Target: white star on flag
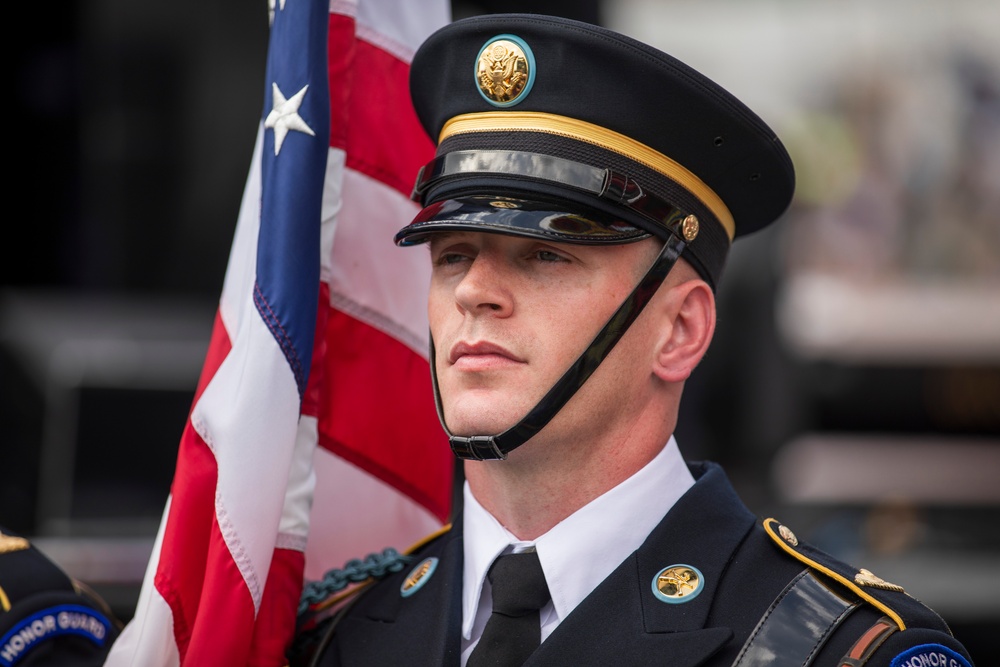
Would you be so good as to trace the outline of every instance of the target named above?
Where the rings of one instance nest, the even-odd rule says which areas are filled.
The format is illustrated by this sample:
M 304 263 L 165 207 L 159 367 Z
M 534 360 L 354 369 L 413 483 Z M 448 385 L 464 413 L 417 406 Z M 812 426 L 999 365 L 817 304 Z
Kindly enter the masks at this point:
M 272 83 L 273 93 L 273 107 L 264 122 L 264 127 L 274 129 L 275 141 L 274 154 L 277 156 L 287 133 L 291 130 L 299 131 L 315 137 L 313 131 L 297 113 L 307 90 L 308 84 L 290 98 L 286 99 L 278 87 L 276 83 Z

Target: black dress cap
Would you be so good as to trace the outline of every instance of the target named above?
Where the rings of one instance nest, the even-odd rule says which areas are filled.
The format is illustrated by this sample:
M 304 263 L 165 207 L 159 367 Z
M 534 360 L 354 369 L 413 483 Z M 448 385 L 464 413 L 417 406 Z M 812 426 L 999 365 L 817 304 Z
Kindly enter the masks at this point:
M 745 105 L 714 82 L 666 53 L 608 29 L 572 20 L 532 14 L 490 14 L 454 21 L 430 36 L 418 50 L 411 64 L 410 91 L 418 117 L 438 147 L 436 156 L 419 174 L 412 197 L 425 208 L 395 236 L 400 246 L 423 242 L 434 232 L 463 229 L 533 236 L 571 243 L 625 243 L 653 234 L 664 238 L 680 229 L 688 242 L 683 255 L 714 288 L 718 282 L 732 240 L 770 224 L 788 208 L 794 189 L 794 167 L 784 147 L 771 129 Z

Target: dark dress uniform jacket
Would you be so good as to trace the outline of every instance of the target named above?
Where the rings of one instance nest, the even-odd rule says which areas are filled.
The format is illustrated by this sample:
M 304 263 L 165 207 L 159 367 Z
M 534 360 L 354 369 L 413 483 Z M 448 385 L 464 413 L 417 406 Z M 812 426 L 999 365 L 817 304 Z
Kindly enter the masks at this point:
M 790 546 L 796 538 L 777 539 L 777 522 L 759 521 L 740 501 L 721 468 L 713 463 L 690 464 L 696 484 L 678 501 L 640 547 L 567 616 L 525 664 L 531 666 L 554 665 L 668 665 L 672 667 L 747 665 L 859 665 L 841 660 L 852 651 L 868 658 L 865 664 L 887 666 L 897 656 L 919 645 L 944 646 L 922 650 L 952 659 L 941 667 L 960 667 L 971 662 L 966 651 L 936 614 L 900 591 L 850 584 L 858 570 L 804 545 Z M 315 664 L 371 667 L 400 665 L 457 667 L 460 663 L 463 548 L 461 517 L 451 530 L 414 553 L 414 564 L 435 556 L 439 563 L 421 588 L 405 598 L 400 590 L 410 568 L 383 579 L 357 596 L 328 633 Z M 703 574 L 705 588 L 688 602 L 667 605 L 651 592 L 655 575 L 673 564 L 691 564 Z M 827 598 L 844 600 L 832 616 L 817 622 L 809 607 L 816 591 L 798 595 L 789 594 L 804 576 Z

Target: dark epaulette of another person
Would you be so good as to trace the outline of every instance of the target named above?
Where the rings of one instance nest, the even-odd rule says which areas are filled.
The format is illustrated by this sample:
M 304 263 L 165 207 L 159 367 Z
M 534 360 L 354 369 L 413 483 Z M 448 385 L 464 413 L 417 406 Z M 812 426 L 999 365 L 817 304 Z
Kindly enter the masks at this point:
M 69 576 L 27 539 L 0 527 L 0 646 L 0 664 L 6 667 L 36 665 L 63 665 L 67 667 L 102 666 L 110 648 L 123 626 L 102 598 L 85 585 Z

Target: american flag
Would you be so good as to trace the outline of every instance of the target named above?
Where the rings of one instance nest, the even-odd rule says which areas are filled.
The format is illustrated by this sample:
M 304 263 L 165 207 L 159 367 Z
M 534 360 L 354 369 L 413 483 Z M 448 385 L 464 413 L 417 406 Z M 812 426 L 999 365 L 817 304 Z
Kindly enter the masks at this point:
M 272 6 L 264 107 L 209 348 L 179 449 L 176 471 L 135 613 L 109 654 L 108 666 L 229 665 L 284 665 L 304 581 L 320 579 L 325 571 L 389 546 L 403 548 L 442 525 L 450 513 L 453 462 L 435 414 L 427 358 L 426 292 L 430 268 L 424 253 L 396 249 L 391 236 L 417 212 L 408 197 L 417 169 L 433 155 L 433 144 L 420 127 L 409 101 L 409 60 L 422 39 L 451 19 L 448 0 L 279 0 Z

